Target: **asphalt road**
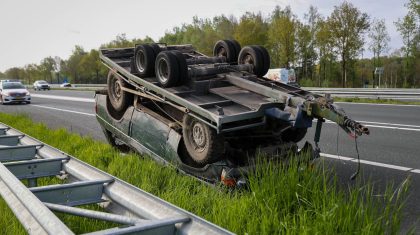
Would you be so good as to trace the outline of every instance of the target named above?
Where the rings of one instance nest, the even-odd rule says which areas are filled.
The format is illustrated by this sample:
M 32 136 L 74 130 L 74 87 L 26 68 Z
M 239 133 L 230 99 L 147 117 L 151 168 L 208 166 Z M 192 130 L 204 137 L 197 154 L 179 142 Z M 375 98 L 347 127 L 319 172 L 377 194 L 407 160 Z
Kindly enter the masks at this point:
M 416 233 L 420 234 L 420 106 L 382 105 L 343 103 L 339 103 L 350 117 L 363 123 L 370 128 L 371 134 L 357 139 L 360 156 L 362 160 L 360 177 L 365 180 L 369 179 L 375 183 L 380 190 L 386 183 L 393 182 L 396 186 L 406 178 L 410 177 L 411 185 L 403 222 L 403 233 L 412 226 L 416 226 Z M 33 95 L 32 105 L 0 105 L 0 112 L 15 113 L 25 113 L 37 122 L 42 122 L 52 128 L 66 128 L 71 131 L 86 136 L 91 136 L 97 140 L 106 141 L 94 114 L 94 92 L 78 91 L 54 90 L 50 91 L 31 91 Z M 322 152 L 330 155 L 324 157 L 326 164 L 337 169 L 339 182 L 344 185 L 355 184 L 349 178 L 357 169 L 357 157 L 354 140 L 342 131 L 333 123 L 328 122 L 323 124 L 320 146 Z M 312 142 L 315 128 L 310 128 L 304 140 L 299 143 L 301 147 L 306 140 Z

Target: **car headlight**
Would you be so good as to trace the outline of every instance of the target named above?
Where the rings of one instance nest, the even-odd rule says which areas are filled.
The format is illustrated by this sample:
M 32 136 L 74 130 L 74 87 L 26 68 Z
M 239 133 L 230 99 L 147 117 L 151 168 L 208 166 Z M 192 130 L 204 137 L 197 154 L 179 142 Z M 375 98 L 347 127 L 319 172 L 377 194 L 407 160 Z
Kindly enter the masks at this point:
M 26 96 L 30 95 L 30 92 L 26 92 Z

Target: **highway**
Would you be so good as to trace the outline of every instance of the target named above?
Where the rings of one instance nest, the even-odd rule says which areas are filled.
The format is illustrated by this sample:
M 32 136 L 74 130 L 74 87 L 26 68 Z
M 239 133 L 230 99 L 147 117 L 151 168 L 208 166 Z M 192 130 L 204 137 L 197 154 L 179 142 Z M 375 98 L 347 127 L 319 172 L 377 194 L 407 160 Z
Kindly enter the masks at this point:
M 403 233 L 412 226 L 416 226 L 416 232 L 420 232 L 420 106 L 387 105 L 339 103 L 350 117 L 361 122 L 370 128 L 371 134 L 357 139 L 361 162 L 361 179 L 371 179 L 379 189 L 384 187 L 385 183 L 392 182 L 397 185 L 410 175 L 411 185 L 403 222 Z M 92 136 L 95 140 L 106 141 L 95 118 L 94 103 L 94 92 L 82 91 L 50 90 L 52 91 L 31 91 L 33 98 L 32 104 L 26 105 L 0 105 L 0 112 L 25 114 L 37 122 L 41 122 L 52 128 L 60 128 L 64 127 L 73 132 L 78 133 L 83 136 Z M 355 148 L 355 141 L 346 134 L 333 123 L 327 121 L 323 125 L 320 146 L 326 164 L 337 169 L 339 184 L 355 184 L 349 178 L 357 170 L 357 156 Z M 301 147 L 305 141 L 313 142 L 315 122 L 314 127 L 309 130 L 304 140 L 299 143 Z

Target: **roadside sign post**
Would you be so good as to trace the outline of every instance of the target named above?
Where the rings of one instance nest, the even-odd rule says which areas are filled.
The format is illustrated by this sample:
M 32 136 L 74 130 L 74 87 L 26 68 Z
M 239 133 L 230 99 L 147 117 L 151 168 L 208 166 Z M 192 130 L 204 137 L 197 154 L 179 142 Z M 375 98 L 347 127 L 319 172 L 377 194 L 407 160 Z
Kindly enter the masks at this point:
M 381 76 L 384 72 L 384 67 L 376 67 L 375 70 L 374 74 L 377 75 L 379 75 L 379 79 L 378 83 L 380 89 L 381 86 Z

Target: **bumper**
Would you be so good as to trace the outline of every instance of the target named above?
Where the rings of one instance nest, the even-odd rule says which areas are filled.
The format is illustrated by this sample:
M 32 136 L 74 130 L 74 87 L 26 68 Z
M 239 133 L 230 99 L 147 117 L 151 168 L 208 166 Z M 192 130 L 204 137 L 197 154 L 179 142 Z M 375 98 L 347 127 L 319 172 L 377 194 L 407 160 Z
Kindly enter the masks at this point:
M 27 102 L 31 102 L 31 96 L 29 95 L 27 96 L 20 97 L 4 96 L 3 99 L 3 103 L 12 103 Z
M 50 90 L 50 86 L 35 86 L 34 89 L 41 90 Z

